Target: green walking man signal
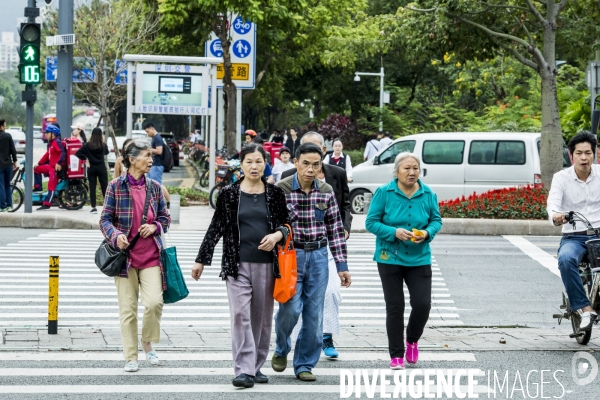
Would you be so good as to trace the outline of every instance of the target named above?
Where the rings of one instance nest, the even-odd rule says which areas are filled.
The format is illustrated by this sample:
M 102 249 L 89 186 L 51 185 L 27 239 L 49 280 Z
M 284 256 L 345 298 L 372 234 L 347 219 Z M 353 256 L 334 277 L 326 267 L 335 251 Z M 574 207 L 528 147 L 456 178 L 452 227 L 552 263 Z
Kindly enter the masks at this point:
M 41 82 L 40 65 L 40 48 L 41 30 L 40 24 L 34 23 L 22 23 L 19 33 L 21 38 L 20 43 L 20 63 L 19 67 L 20 77 L 20 83 L 29 84 L 38 84 Z

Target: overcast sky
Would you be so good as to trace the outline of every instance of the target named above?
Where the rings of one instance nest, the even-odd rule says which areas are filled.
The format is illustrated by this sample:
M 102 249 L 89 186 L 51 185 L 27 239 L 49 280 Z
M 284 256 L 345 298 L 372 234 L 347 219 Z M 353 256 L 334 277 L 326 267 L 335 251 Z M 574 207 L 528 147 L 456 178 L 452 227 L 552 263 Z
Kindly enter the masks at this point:
M 0 27 L 0 31 L 9 31 L 15 33 L 16 39 L 18 38 L 17 31 L 17 18 L 22 18 L 24 15 L 24 9 L 28 4 L 28 0 L 0 0 L 0 8 L 2 11 L 2 26 Z M 46 6 L 44 0 L 37 0 L 37 6 L 41 8 Z M 57 7 L 59 0 L 53 0 L 52 7 Z

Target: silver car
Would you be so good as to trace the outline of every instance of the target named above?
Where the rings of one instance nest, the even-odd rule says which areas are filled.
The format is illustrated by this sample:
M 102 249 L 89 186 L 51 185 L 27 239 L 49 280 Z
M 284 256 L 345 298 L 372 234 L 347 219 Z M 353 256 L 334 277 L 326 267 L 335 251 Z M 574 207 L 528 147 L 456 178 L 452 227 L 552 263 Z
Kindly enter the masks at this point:
M 25 154 L 26 142 L 26 137 L 25 132 L 21 131 L 22 130 L 7 129 L 6 132 L 10 134 L 12 136 L 15 146 L 17 153 Z

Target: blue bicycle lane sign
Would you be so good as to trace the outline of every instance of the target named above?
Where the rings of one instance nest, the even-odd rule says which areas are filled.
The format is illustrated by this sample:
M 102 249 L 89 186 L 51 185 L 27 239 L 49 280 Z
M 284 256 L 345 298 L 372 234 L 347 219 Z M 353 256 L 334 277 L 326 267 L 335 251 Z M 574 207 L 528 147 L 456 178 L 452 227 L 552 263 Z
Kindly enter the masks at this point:
M 242 17 L 238 16 L 234 21 L 233 24 L 233 28 L 235 32 L 241 35 L 244 35 L 251 31 L 252 26 L 252 23 L 249 21 L 245 21 Z

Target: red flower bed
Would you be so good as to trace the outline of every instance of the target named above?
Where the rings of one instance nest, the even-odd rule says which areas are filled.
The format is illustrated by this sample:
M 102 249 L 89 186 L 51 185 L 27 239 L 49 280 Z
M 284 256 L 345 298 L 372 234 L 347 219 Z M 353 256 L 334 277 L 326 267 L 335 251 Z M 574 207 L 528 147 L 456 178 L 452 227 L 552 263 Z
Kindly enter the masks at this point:
M 443 218 L 476 218 L 499 219 L 545 219 L 548 217 L 546 211 L 546 202 L 548 194 L 547 190 L 539 186 L 528 186 L 521 187 L 491 190 L 492 191 L 477 195 L 475 193 L 466 198 L 463 196 L 455 200 L 443 201 L 439 203 L 440 211 Z

